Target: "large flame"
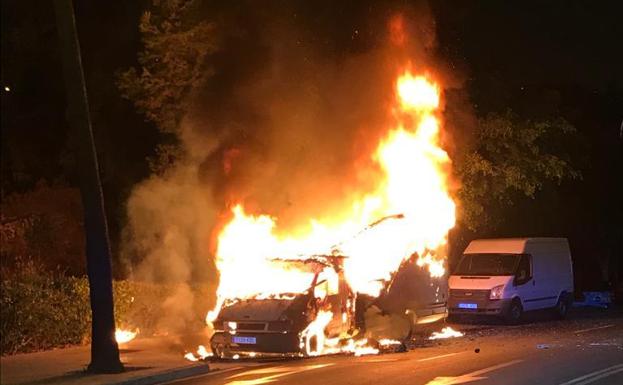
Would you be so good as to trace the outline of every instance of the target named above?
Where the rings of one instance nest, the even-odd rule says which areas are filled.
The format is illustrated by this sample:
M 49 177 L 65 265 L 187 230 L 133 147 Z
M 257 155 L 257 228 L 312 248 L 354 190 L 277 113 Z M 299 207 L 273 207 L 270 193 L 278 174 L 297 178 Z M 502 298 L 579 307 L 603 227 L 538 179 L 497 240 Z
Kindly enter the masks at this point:
M 418 265 L 427 267 L 432 276 L 444 275 L 445 256 L 443 252 L 448 232 L 455 224 L 455 206 L 448 192 L 449 157 L 439 144 L 440 122 L 438 112 L 440 101 L 440 87 L 427 76 L 416 76 L 406 69 L 395 82 L 395 101 L 391 117 L 392 125 L 369 158 L 382 171 L 373 191 L 359 191 L 349 207 L 331 217 L 311 219 L 307 233 L 292 235 L 277 235 L 278 219 L 267 215 L 249 215 L 240 202 L 232 208 L 233 217 L 220 231 L 216 252 L 220 281 L 217 293 L 218 299 L 215 309 L 208 314 L 207 321 L 215 319 L 225 300 L 303 292 L 308 289 L 315 273 L 277 263 L 274 259 L 298 259 L 309 255 L 338 253 L 345 256 L 343 264 L 345 278 L 354 292 L 377 296 L 383 286 L 382 281 L 390 278 L 404 260 L 415 253 L 419 256 Z M 327 322 L 322 311 L 305 332 L 319 339 Z M 371 227 L 366 227 L 381 218 L 387 218 Z M 279 228 L 278 234 L 288 234 L 288 230 Z M 319 350 L 306 347 L 313 354 L 318 354 Z

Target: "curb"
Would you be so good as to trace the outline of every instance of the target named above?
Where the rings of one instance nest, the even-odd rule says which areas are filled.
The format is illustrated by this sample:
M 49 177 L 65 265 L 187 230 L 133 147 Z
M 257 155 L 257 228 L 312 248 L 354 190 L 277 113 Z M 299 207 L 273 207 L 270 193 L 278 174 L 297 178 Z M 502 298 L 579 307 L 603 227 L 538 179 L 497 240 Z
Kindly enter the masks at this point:
M 208 364 L 201 366 L 194 366 L 186 368 L 166 371 L 143 377 L 115 382 L 110 383 L 106 385 L 155 385 L 201 375 L 211 373 L 219 373 L 223 371 L 219 370 L 215 370 L 211 371 Z

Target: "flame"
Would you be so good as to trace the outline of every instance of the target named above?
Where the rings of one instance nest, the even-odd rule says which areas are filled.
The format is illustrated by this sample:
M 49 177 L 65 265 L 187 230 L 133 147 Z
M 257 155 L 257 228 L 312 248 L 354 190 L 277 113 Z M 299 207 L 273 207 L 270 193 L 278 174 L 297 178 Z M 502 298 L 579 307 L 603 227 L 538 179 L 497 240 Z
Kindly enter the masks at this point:
M 389 346 L 400 345 L 403 343 L 401 341 L 389 339 L 382 339 L 378 341 L 380 343 L 378 344 L 385 347 Z
M 184 358 L 190 361 L 195 362 L 199 361 L 199 359 L 191 352 L 189 352 L 184 355 Z
M 322 354 L 326 354 L 325 333 L 325 329 L 333 317 L 333 313 L 329 311 L 319 311 L 315 320 L 311 322 L 301 334 L 301 348 L 304 348 L 307 355 L 310 356 L 316 356 Z
M 405 73 L 399 80 L 397 88 L 401 107 L 406 110 L 419 110 L 428 111 L 436 109 L 439 104 L 439 91 L 437 86 L 429 81 L 425 76 L 414 76 L 409 73 Z
M 197 355 L 191 352 L 185 353 L 184 358 L 190 361 L 195 362 L 206 359 L 213 356 L 213 353 L 208 351 L 204 345 L 199 345 L 197 350 L 196 353 Z
M 351 338 L 348 342 L 347 346 L 344 350 L 344 352 L 349 352 L 353 354 L 358 357 L 365 355 L 370 355 L 379 354 L 379 349 L 375 348 L 368 345 L 368 340 L 364 339 L 355 341 Z
M 450 327 L 446 327 L 441 330 L 441 332 L 433 332 L 429 339 L 430 340 L 442 339 L 449 338 L 463 337 L 464 333 L 455 330 Z
M 329 218 L 315 218 L 310 220 L 307 231 L 289 232 L 278 228 L 278 218 L 263 214 L 253 215 L 246 212 L 243 203 L 233 204 L 231 220 L 225 224 L 217 238 L 216 262 L 220 275 L 216 306 L 206 317 L 207 323 L 214 320 L 225 302 L 238 299 L 277 296 L 287 293 L 301 293 L 307 291 L 316 272 L 274 261 L 300 259 L 310 255 L 343 255 L 343 275 L 353 292 L 378 296 L 384 285 L 405 259 L 417 253 L 417 265 L 427 268 L 433 278 L 445 274 L 445 248 L 448 232 L 455 224 L 455 205 L 448 192 L 449 157 L 439 144 L 440 121 L 438 115 L 441 88 L 426 75 L 415 75 L 406 69 L 397 79 L 395 85 L 395 101 L 391 117 L 392 127 L 380 141 L 370 160 L 382 172 L 373 190 L 360 192 L 344 210 Z M 378 349 L 368 347 L 359 341 L 349 340 L 345 346 L 337 347 L 335 341 L 325 338 L 325 330 L 333 315 L 330 311 L 320 310 L 301 335 L 301 348 L 309 355 L 326 354 L 338 350 L 361 354 L 374 354 Z
M 119 343 L 126 343 L 132 340 L 138 335 L 139 331 L 139 328 L 134 331 L 120 329 L 116 329 L 115 334 L 115 338 L 118 344 Z
M 320 311 L 316 317 L 301 334 L 300 339 L 301 339 L 300 346 L 305 352 L 307 356 L 314 356 L 330 354 L 349 353 L 358 356 L 379 354 L 379 349 L 370 346 L 366 338 L 356 340 L 352 338 L 347 339 L 345 343 L 341 345 L 340 338 L 326 338 L 325 329 L 332 319 L 333 315 L 331 311 Z M 379 341 L 379 345 L 386 346 L 391 345 L 394 340 L 382 340 L 384 344 Z

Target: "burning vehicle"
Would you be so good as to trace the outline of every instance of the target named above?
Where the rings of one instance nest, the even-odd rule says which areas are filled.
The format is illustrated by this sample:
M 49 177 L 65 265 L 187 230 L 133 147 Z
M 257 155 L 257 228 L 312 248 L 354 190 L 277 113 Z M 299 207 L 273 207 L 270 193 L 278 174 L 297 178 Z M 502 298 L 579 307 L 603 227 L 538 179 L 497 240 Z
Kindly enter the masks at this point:
M 284 268 L 294 268 L 312 273 L 312 279 L 307 290 L 301 293 L 280 293 L 268 296 L 226 301 L 213 324 L 216 331 L 211 340 L 211 348 L 216 358 L 290 356 L 310 356 L 335 352 L 372 352 L 388 347 L 403 346 L 417 324 L 437 321 L 446 315 L 446 276 L 432 278 L 427 271 L 417 265 L 417 255 L 404 261 L 390 279 L 384 283 L 380 294 L 376 297 L 353 291 L 344 276 L 344 261 L 348 258 L 337 253 L 330 255 L 316 255 L 304 259 L 284 260 L 274 260 L 278 264 L 285 264 Z M 403 219 L 398 216 L 386 218 L 365 229 L 367 230 L 387 219 Z
M 331 353 L 344 352 L 359 353 L 361 348 L 376 350 L 403 344 L 410 336 L 416 324 L 432 322 L 442 319 L 446 313 L 445 277 L 430 280 L 422 279 L 425 271 L 417 266 L 413 260 L 404 263 L 391 281 L 386 283 L 383 294 L 379 298 L 353 292 L 344 278 L 341 266 L 344 256 L 316 256 L 299 262 L 315 272 L 308 290 L 302 293 L 283 293 L 263 298 L 242 299 L 224 303 L 218 317 L 213 323 L 215 332 L 211 340 L 211 350 L 217 358 L 309 356 Z
M 343 352 L 358 354 L 376 354 L 386 346 L 401 346 L 417 324 L 437 320 L 445 316 L 447 285 L 445 262 L 448 232 L 455 224 L 455 205 L 449 193 L 448 183 L 450 158 L 439 145 L 440 121 L 440 90 L 426 75 L 414 76 L 408 68 L 398 78 L 395 85 L 395 100 L 387 118 L 391 125 L 370 158 L 370 175 L 375 175 L 373 186 L 353 194 L 351 203 L 326 217 L 309 219 L 309 223 L 299 223 L 287 228 L 277 226 L 277 218 L 264 214 L 247 213 L 243 202 L 231 202 L 231 212 L 216 236 L 216 266 L 220 274 L 216 306 L 206 315 L 206 322 L 215 330 L 210 343 L 214 355 L 221 358 L 251 356 L 310 356 Z

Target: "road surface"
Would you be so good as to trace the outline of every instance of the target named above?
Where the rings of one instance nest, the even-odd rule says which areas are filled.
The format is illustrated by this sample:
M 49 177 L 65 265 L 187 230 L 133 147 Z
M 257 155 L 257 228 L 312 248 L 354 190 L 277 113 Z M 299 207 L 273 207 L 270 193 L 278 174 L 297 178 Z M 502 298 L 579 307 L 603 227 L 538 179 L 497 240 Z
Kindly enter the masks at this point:
M 469 383 L 478 384 L 551 384 L 556 385 L 623 384 L 623 317 L 620 312 L 580 312 L 561 322 L 538 318 L 520 326 L 469 324 L 452 324 L 453 328 L 465 331 L 465 337 L 437 342 L 425 341 L 423 337 L 409 352 L 360 357 L 346 356 L 328 356 L 308 359 L 268 362 L 262 366 L 245 367 L 246 362 L 240 362 L 240 367 L 223 372 L 214 372 L 204 376 L 177 382 L 176 385 L 255 385 L 268 383 L 286 385 L 303 385 L 320 384 L 333 385 L 380 384 L 412 384 L 445 385 Z M 443 324 L 433 326 L 439 330 Z

